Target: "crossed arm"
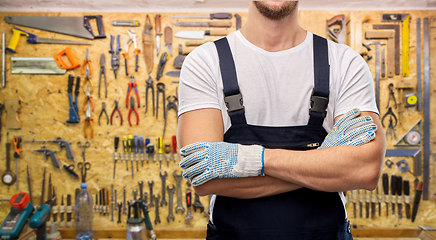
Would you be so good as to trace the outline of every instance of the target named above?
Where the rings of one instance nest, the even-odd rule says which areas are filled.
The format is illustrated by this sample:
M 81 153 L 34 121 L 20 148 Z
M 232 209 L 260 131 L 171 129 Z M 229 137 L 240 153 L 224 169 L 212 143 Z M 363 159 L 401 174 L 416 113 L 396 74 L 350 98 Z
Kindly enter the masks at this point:
M 371 190 L 376 187 L 381 171 L 385 150 L 385 140 L 381 125 L 377 114 L 370 112 L 362 112 L 362 115 L 370 115 L 377 126 L 376 136 L 374 140 L 362 146 L 340 146 L 308 151 L 298 151 L 275 149 L 266 149 L 264 156 L 264 171 L 266 176 L 225 179 L 215 179 L 195 187 L 196 192 L 200 195 L 215 194 L 238 198 L 252 198 L 268 196 L 290 191 L 303 187 L 319 190 L 335 192 L 361 188 Z M 183 147 L 189 144 L 201 141 L 212 142 L 223 141 L 223 125 L 221 111 L 217 109 L 200 109 L 182 114 L 179 118 L 178 134 L 179 146 Z

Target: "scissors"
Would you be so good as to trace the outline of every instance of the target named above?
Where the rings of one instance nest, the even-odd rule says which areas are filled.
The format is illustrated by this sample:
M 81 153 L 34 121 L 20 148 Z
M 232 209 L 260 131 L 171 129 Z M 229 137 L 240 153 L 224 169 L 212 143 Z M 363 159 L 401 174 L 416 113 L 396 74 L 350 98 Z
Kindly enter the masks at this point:
M 91 169 L 91 164 L 85 160 L 85 149 L 90 147 L 90 143 L 88 140 L 83 146 L 82 143 L 79 141 L 76 145 L 82 149 L 82 153 L 83 163 L 81 162 L 78 163 L 77 166 L 81 171 L 82 178 L 82 182 L 86 182 L 86 171 Z

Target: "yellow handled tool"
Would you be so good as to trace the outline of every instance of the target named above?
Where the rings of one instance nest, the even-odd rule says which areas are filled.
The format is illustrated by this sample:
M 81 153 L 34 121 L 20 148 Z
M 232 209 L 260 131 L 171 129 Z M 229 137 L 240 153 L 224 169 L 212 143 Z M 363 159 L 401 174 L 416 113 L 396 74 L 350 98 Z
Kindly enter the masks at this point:
M 27 32 L 23 30 L 17 28 L 13 28 L 12 31 L 13 33 L 7 48 L 5 49 L 11 52 L 16 53 L 16 51 L 15 50 L 18 44 L 20 37 L 20 36 L 24 35 L 23 36 L 29 37 L 30 33 Z

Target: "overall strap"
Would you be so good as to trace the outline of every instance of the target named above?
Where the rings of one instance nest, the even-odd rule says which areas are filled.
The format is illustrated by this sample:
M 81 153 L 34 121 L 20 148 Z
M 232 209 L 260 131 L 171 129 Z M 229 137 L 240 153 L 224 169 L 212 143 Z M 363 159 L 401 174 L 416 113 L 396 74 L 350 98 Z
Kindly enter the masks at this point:
M 308 125 L 315 125 L 322 126 L 325 117 L 327 112 L 326 111 L 328 105 L 329 99 L 329 75 L 330 69 L 328 53 L 328 44 L 326 39 L 313 34 L 313 41 L 314 75 L 314 87 L 313 92 L 311 98 L 311 107 L 309 111 L 310 117 Z
M 220 66 L 222 79 L 223 83 L 224 99 L 227 109 L 229 115 L 231 120 L 231 124 L 234 125 L 246 124 L 245 111 L 243 104 L 242 96 L 239 88 L 233 56 L 226 37 L 224 37 L 214 42 L 216 46 L 219 58 L 219 62 Z

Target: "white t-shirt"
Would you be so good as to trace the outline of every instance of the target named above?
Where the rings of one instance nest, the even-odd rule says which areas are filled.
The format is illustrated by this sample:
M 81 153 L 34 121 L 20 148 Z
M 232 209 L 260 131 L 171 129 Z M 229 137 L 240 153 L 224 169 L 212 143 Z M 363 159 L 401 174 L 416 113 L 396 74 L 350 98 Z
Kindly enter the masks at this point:
M 308 32 L 305 40 L 297 46 L 283 51 L 275 52 L 268 52 L 250 43 L 240 32 L 236 31 L 227 37 L 234 58 L 238 81 L 244 104 L 247 123 L 252 125 L 271 126 L 286 126 L 307 125 L 309 119 L 310 99 L 314 84 L 313 57 L 313 34 Z M 358 108 L 362 111 L 378 112 L 375 101 L 373 78 L 367 64 L 362 57 L 348 46 L 328 41 L 330 69 L 330 89 L 327 113 L 323 126 L 328 133 L 333 126 L 335 117 L 341 115 L 354 108 Z M 230 128 L 231 124 L 224 101 L 223 85 L 220 71 L 218 54 L 214 43 L 206 43 L 192 51 L 185 60 L 181 71 L 179 91 L 179 115 L 189 111 L 206 108 L 220 109 L 223 117 L 225 132 Z M 339 193 L 344 204 L 345 200 L 342 193 Z

